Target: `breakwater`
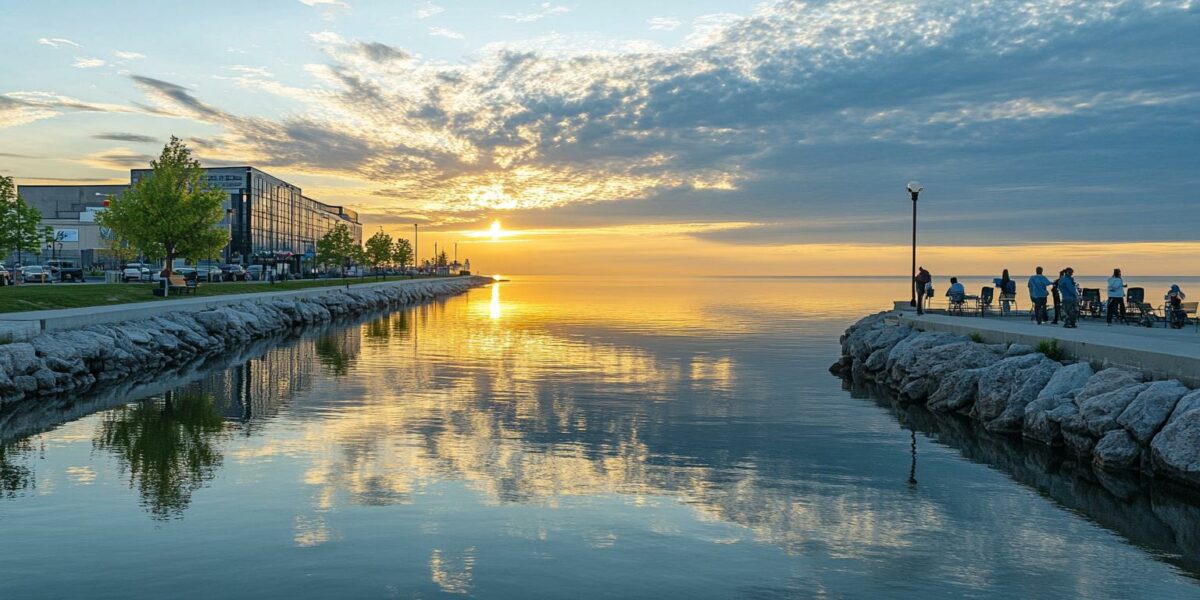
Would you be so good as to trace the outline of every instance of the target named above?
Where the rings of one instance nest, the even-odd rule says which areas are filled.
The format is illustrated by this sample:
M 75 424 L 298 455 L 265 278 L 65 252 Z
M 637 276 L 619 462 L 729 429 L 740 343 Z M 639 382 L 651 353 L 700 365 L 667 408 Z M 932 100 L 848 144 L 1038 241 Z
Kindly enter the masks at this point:
M 166 372 L 199 358 L 233 352 L 258 339 L 269 337 L 296 326 L 327 322 L 341 316 L 410 305 L 460 293 L 491 281 L 481 276 L 452 279 L 403 282 L 393 286 L 374 286 L 364 289 L 332 287 L 323 293 L 298 298 L 267 295 L 233 304 L 194 312 L 176 311 L 116 323 L 92 324 L 75 329 L 42 333 L 27 341 L 0 345 L 0 405 L 29 399 L 81 393 L 99 385 Z
M 881 313 L 864 318 L 849 328 L 841 338 L 842 358 L 830 368 L 833 373 L 859 383 L 870 382 L 888 389 L 899 402 L 920 404 L 932 412 L 965 415 L 992 433 L 1016 435 L 1090 459 L 1094 466 L 1104 470 L 1138 472 L 1200 489 L 1200 390 L 1192 390 L 1176 379 L 1150 380 L 1144 372 L 1124 367 L 1096 368 L 1088 362 L 1054 360 L 1025 344 L 984 344 L 950 332 L 923 331 L 896 318 L 893 313 Z

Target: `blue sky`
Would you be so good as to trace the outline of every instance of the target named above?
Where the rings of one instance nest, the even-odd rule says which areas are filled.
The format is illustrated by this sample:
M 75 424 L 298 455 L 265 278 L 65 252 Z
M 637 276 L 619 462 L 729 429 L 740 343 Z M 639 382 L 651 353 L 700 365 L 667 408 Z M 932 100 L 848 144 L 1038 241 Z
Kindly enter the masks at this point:
M 360 208 L 370 223 L 392 228 L 416 221 L 446 232 L 480 229 L 497 218 L 536 241 L 600 231 L 637 238 L 650 231 L 669 239 L 678 261 L 694 261 L 742 247 L 776 268 L 828 246 L 900 246 L 908 239 L 904 182 L 923 180 L 922 234 L 939 245 L 976 249 L 1043 244 L 1194 244 L 1200 198 L 1200 2 L 1193 0 L 1028 1 L 598 2 L 400 2 L 277 0 L 270 2 L 3 2 L 0 40 L 0 172 L 28 181 L 124 179 L 129 166 L 142 166 L 170 134 L 186 138 L 208 164 L 252 163 L 303 186 L 311 196 Z

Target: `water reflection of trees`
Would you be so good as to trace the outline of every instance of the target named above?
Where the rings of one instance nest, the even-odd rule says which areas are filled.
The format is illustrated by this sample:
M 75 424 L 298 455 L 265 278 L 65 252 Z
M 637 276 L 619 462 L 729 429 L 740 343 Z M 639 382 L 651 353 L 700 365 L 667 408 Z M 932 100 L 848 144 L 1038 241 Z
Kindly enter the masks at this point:
M 123 473 L 128 473 L 131 486 L 138 487 L 144 507 L 158 520 L 181 516 L 190 503 L 192 493 L 213 477 L 223 458 L 220 449 L 221 436 L 226 430 L 225 421 L 209 395 L 168 392 L 163 398 L 143 401 L 104 413 L 93 443 L 97 449 L 108 451 L 116 457 Z
M 30 443 L 26 440 L 9 443 L 0 443 L 0 498 L 15 498 L 20 492 L 35 487 L 35 480 L 31 471 L 28 467 L 17 463 L 15 459 L 24 457 L 30 450 Z

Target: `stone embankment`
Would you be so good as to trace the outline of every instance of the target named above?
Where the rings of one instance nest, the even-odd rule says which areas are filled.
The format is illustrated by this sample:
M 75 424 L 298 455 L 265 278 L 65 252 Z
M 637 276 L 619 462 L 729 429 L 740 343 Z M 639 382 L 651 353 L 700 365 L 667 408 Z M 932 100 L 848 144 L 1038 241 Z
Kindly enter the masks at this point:
M 139 320 L 85 326 L 78 329 L 43 333 L 28 341 L 0 345 L 0 405 L 26 399 L 86 391 L 98 385 L 171 369 L 195 359 L 237 349 L 252 341 L 298 326 L 326 322 L 338 317 L 414 304 L 459 293 L 491 281 L 480 276 L 457 279 L 434 280 L 359 289 L 330 288 L 328 293 L 302 298 L 267 297 L 197 312 L 171 312 Z
M 922 404 L 932 412 L 956 413 L 978 421 L 989 432 L 1017 435 L 1091 459 L 1094 465 L 1105 470 L 1135 471 L 1200 488 L 1200 390 L 1192 390 L 1175 380 L 1147 381 L 1144 373 L 1116 366 L 1096 371 L 1088 362 L 1054 361 L 1028 345 L 982 344 L 960 335 L 941 332 L 924 332 L 882 313 L 865 318 L 849 328 L 841 339 L 843 356 L 830 371 L 857 382 L 873 382 L 891 389 L 901 402 Z

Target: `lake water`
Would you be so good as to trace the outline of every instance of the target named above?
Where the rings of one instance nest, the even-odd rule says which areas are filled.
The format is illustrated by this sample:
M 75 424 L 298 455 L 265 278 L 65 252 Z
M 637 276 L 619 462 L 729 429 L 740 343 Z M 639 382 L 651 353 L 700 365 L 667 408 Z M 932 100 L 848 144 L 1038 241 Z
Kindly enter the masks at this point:
M 187 374 L 67 403 L 7 410 L 0 420 L 0 598 L 434 597 L 561 598 L 1198 597 L 1199 506 L 1103 476 L 1049 453 L 1022 452 L 1017 442 L 975 435 L 966 424 L 899 409 L 864 390 L 849 391 L 826 370 L 838 355 L 838 336 L 850 322 L 907 294 L 903 280 L 722 278 L 649 280 L 521 277 L 437 303 L 310 331 Z

